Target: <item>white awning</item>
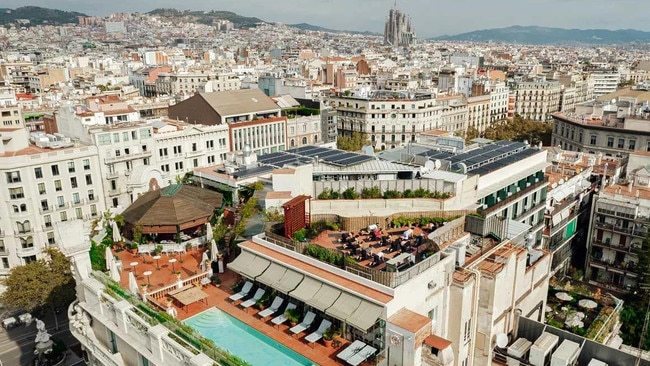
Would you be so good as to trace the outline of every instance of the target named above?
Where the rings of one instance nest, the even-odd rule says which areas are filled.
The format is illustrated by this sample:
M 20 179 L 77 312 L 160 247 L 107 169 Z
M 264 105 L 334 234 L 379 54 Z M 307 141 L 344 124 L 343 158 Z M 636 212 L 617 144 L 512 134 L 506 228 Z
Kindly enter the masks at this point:
M 303 279 L 300 283 L 294 290 L 290 292 L 290 296 L 305 303 L 313 298 L 320 288 L 323 283 L 305 275 Z
M 286 267 L 279 265 L 275 263 L 271 263 L 269 266 L 259 277 L 255 278 L 255 280 L 266 285 L 271 286 L 276 283 L 282 278 L 286 271 Z
M 293 290 L 303 281 L 304 275 L 290 269 L 287 269 L 283 276 L 279 280 L 279 281 L 270 286 L 281 292 L 286 294 Z
M 362 300 L 357 297 L 345 292 L 342 292 L 338 299 L 325 312 L 326 314 L 334 317 L 345 322 L 359 306 Z
M 341 290 L 335 288 L 329 285 L 323 283 L 319 290 L 310 300 L 306 301 L 307 304 L 319 310 L 324 311 L 330 307 L 337 300 L 341 294 Z
M 235 272 L 242 274 L 242 271 L 249 267 L 254 260 L 257 256 L 247 251 L 243 250 L 242 251 L 239 256 L 232 262 L 228 263 L 227 267 Z
M 359 306 L 346 321 L 349 324 L 362 331 L 366 331 L 376 323 L 377 319 L 381 317 L 384 308 L 373 303 L 366 301 L 362 301 Z

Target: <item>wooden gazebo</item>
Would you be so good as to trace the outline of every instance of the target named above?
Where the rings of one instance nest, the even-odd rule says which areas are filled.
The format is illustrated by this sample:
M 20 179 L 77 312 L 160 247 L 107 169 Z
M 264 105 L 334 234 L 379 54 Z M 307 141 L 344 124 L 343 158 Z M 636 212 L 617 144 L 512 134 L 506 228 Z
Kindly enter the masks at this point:
M 137 225 L 142 225 L 142 234 L 177 234 L 184 230 L 200 226 L 209 221 L 214 214 L 214 210 L 222 206 L 223 197 L 220 193 L 198 187 L 187 185 L 176 184 L 158 190 L 147 192 L 140 197 L 122 213 L 125 223 L 125 229 L 124 236 L 132 238 L 133 228 Z

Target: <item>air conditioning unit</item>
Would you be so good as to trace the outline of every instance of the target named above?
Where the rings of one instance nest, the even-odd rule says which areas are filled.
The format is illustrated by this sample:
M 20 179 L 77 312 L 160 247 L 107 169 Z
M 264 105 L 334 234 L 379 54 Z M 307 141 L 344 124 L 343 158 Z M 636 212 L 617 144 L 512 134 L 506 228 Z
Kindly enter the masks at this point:
M 519 338 L 508 347 L 507 352 L 508 356 L 513 356 L 511 357 L 507 357 L 507 366 L 521 366 L 519 359 L 526 359 L 532 345 L 532 342 L 525 338 Z
M 580 346 L 578 343 L 568 340 L 564 340 L 553 354 L 551 358 L 550 366 L 571 366 L 576 365 L 578 357 L 580 353 Z
M 544 332 L 533 344 L 530 349 L 529 362 L 534 366 L 545 366 L 550 358 L 551 354 L 557 345 L 559 341 L 559 337 L 548 332 Z
M 602 361 L 595 359 L 591 359 L 588 365 L 586 366 L 608 366 L 608 364 Z

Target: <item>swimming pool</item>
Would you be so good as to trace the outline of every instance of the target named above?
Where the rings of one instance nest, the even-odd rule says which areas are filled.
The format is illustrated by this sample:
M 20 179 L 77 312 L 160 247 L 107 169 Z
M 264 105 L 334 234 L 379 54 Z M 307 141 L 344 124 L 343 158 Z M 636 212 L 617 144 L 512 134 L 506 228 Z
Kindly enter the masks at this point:
M 285 365 L 290 366 L 310 366 L 315 364 L 311 361 L 281 344 L 257 331 L 239 320 L 216 308 L 212 308 L 185 320 L 184 323 L 199 331 L 203 336 L 214 341 L 217 346 L 226 350 L 255 366 Z

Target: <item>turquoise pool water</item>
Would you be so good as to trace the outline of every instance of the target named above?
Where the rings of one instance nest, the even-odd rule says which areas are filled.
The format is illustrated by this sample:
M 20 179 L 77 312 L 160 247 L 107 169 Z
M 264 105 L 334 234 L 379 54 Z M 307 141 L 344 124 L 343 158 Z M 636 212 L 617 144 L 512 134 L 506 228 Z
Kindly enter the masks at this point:
M 212 308 L 185 320 L 184 323 L 199 331 L 203 336 L 214 341 L 217 346 L 226 350 L 255 366 L 270 366 L 274 365 L 293 366 L 308 366 L 315 365 L 311 361 L 281 344 L 257 331 L 239 320 L 216 308 Z

